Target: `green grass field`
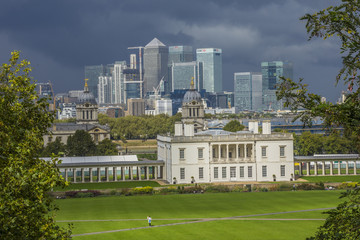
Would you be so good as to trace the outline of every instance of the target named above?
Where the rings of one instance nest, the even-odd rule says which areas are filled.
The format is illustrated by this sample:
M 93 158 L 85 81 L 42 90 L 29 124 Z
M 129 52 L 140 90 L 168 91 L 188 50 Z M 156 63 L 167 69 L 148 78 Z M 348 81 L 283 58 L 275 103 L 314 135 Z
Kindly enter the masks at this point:
M 69 223 L 78 220 L 74 225 L 73 234 L 78 234 L 104 231 L 119 230 L 123 229 L 125 231 L 83 236 L 75 236 L 74 239 L 121 239 L 126 238 L 139 239 L 143 238 L 150 239 L 182 239 L 186 238 L 193 239 L 197 238 L 208 239 L 304 239 L 314 233 L 317 227 L 321 225 L 326 216 L 319 211 L 284 213 L 285 212 L 312 209 L 334 207 L 339 203 L 339 191 L 297 191 L 295 192 L 274 192 L 191 194 L 140 196 L 133 196 L 129 197 L 119 196 L 78 199 L 69 199 L 55 200 L 61 209 L 57 215 L 57 220 L 61 226 L 65 226 Z M 246 218 L 220 219 L 231 217 L 283 212 L 281 214 L 262 216 L 253 216 Z M 152 215 L 154 227 L 148 229 L 146 220 L 147 215 Z M 195 220 L 195 222 L 186 224 L 178 224 Z M 177 225 L 166 225 L 172 223 L 177 223 Z M 210 221 L 200 221 L 205 218 Z
M 306 180 L 310 182 L 322 182 L 326 183 L 335 182 L 349 182 L 347 181 L 356 182 L 360 182 L 360 175 L 343 175 L 341 176 L 302 176 L 301 178 Z

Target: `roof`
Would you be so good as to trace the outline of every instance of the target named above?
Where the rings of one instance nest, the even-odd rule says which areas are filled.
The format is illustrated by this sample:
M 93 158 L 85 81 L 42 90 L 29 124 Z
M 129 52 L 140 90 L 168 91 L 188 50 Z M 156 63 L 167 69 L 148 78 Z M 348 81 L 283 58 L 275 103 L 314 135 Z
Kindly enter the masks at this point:
M 231 134 L 231 132 L 222 130 L 204 130 L 206 131 L 202 131 L 194 134 L 197 136 L 198 135 L 227 135 Z
M 318 161 L 325 160 L 358 160 L 359 158 L 359 154 L 315 154 L 312 156 L 294 156 L 294 160 L 297 161 L 309 161 L 320 160 Z
M 161 41 L 156 38 L 155 38 L 145 46 L 146 48 L 153 47 L 166 47 L 166 45 L 161 42 Z
M 136 155 L 115 155 L 111 156 L 91 156 L 71 157 L 62 157 L 58 158 L 62 161 L 63 165 L 65 163 L 86 163 L 90 162 L 95 163 L 107 162 L 118 161 L 138 161 L 138 159 Z M 44 158 L 44 160 L 49 160 L 52 158 Z
M 88 131 L 94 128 L 98 127 L 105 130 L 110 130 L 110 128 L 109 127 L 105 125 L 95 124 L 85 124 L 67 123 L 54 123 L 56 130 L 53 130 L 53 128 L 51 128 L 48 130 L 52 132 L 63 131 L 70 131 L 83 130 Z

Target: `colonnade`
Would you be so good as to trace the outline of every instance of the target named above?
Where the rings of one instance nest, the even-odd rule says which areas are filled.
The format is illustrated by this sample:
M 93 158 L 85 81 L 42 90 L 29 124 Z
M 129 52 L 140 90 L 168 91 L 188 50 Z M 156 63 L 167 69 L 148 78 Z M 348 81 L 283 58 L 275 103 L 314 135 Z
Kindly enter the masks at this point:
M 239 144 L 235 143 L 237 144 L 213 144 L 212 147 L 212 161 L 227 161 L 254 160 L 254 147 L 252 143 L 247 144 L 245 143 Z
M 298 172 L 300 176 L 307 176 L 314 175 L 312 176 L 327 175 L 357 175 L 357 171 L 360 170 L 360 166 L 357 166 L 357 161 L 338 161 L 333 160 L 331 161 L 295 161 L 295 170 L 298 165 Z
M 131 180 L 139 180 L 164 179 L 164 169 L 163 165 L 153 165 L 141 166 L 137 165 L 117 166 L 87 166 L 89 167 L 75 166 L 70 167 L 68 166 L 61 166 L 60 164 L 59 168 L 63 176 L 66 181 L 70 181 L 70 179 L 73 183 L 80 182 L 82 183 L 87 182 L 111 182 Z

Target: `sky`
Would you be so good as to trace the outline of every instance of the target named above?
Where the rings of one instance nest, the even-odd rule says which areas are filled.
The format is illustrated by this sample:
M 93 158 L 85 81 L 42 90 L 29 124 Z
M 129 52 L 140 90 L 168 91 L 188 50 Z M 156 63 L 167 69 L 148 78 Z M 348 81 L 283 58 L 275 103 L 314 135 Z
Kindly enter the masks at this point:
M 261 61 L 291 61 L 294 66 L 294 79 L 304 78 L 304 82 L 308 84 L 311 91 L 326 97 L 329 101 L 336 101 L 345 87 L 342 83 L 335 87 L 336 76 L 341 66 L 340 45 L 338 41 L 317 39 L 309 41 L 305 26 L 305 21 L 299 21 L 300 17 L 307 13 L 313 13 L 329 6 L 338 4 L 340 0 L 180 0 L 62 0 L 56 1 L 42 0 L 0 0 L 0 62 L 4 64 L 10 57 L 10 51 L 20 50 L 22 57 L 29 60 L 33 68 L 32 76 L 39 82 L 52 82 L 55 93 L 65 92 L 76 89 L 82 89 L 84 84 L 84 66 L 106 64 L 124 60 L 129 61 L 129 55 L 139 51 L 126 49 L 132 46 L 144 46 L 156 37 L 167 46 L 188 45 L 198 48 L 221 48 L 223 53 L 223 90 L 233 91 L 234 72 L 261 72 Z

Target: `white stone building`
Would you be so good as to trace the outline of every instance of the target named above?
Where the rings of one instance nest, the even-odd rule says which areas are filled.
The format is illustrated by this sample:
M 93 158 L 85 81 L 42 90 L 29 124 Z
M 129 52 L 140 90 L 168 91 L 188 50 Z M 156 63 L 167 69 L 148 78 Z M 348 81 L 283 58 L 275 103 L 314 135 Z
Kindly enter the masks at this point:
M 242 131 L 233 133 L 221 130 L 209 130 L 195 133 L 193 124 L 181 123 L 175 123 L 175 136 L 158 136 L 158 159 L 165 162 L 164 178 L 169 182 L 174 183 L 187 183 L 196 182 L 200 183 L 221 182 L 228 182 L 232 181 L 236 182 L 261 181 L 291 181 L 294 177 L 293 136 L 288 133 L 271 133 L 271 128 L 270 121 L 262 121 L 262 133 L 258 133 L 258 122 L 254 121 L 249 123 L 249 131 Z

